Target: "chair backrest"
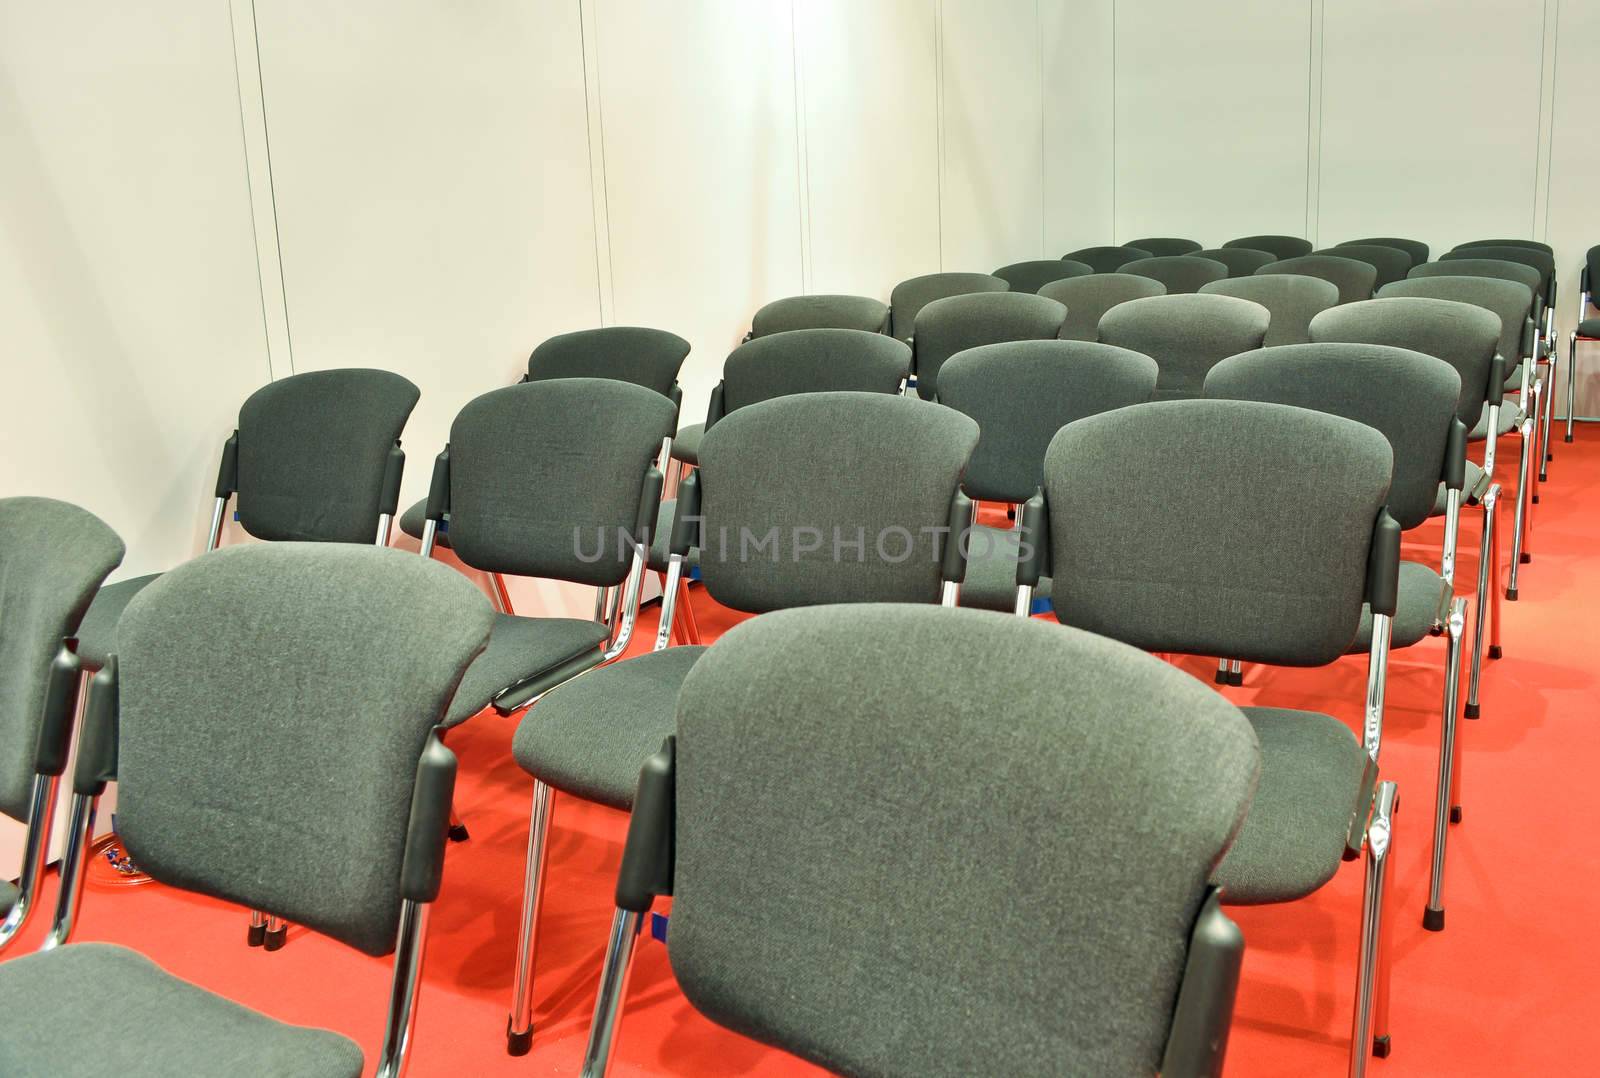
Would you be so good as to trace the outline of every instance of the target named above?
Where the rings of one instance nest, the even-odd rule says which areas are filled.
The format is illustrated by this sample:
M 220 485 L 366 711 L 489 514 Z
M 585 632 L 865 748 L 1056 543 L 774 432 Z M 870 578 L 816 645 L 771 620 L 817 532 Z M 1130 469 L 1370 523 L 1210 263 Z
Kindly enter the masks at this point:
M 1300 237 L 1285 235 L 1267 234 L 1243 237 L 1223 243 L 1223 248 L 1243 248 L 1267 251 L 1273 254 L 1279 259 L 1295 258 L 1309 254 L 1314 246 L 1310 241 Z
M 1377 270 L 1370 263 L 1347 257 L 1314 254 L 1284 259 L 1262 267 L 1254 272 L 1259 275 L 1294 274 L 1314 277 L 1331 282 L 1338 288 L 1340 304 L 1371 298 L 1376 286 Z
M 668 951 L 677 981 L 692 1004 L 715 1021 L 841 1073 L 924 1078 L 1062 1070 L 1085 1074 L 1151 1074 L 1161 1067 L 1193 927 L 1211 869 L 1231 842 L 1255 787 L 1259 750 L 1250 726 L 1230 703 L 1172 667 L 1110 640 L 989 612 L 876 605 L 850 611 L 792 611 L 750 620 L 729 632 L 697 661 L 679 695 L 674 774 L 674 889 Z M 916 661 L 887 654 L 891 639 Z
M 939 602 L 944 547 L 939 530 L 947 527 L 962 475 L 979 436 L 976 423 L 953 410 L 900 396 L 856 393 L 809 393 L 773 399 L 736 410 L 706 432 L 700 452 L 700 570 L 705 588 L 716 601 L 739 610 L 759 612 L 793 606 L 876 601 Z
M 534 349 L 528 360 L 527 375 L 529 381 L 572 378 L 598 378 L 624 381 L 650 389 L 664 396 L 673 397 L 680 369 L 690 350 L 689 342 L 671 332 L 645 327 L 611 326 L 565 333 L 549 338 Z
M 1261 347 L 1269 322 L 1269 311 L 1257 303 L 1222 295 L 1180 295 L 1134 300 L 1109 310 L 1099 323 L 1100 341 L 1149 355 L 1160 367 L 1156 398 L 1199 396 L 1208 370 L 1220 360 L 1237 353 Z
M 1194 400 L 1157 402 L 1077 421 L 1058 433 L 1045 459 L 1054 608 L 1059 619 L 1147 650 L 1236 657 L 1248 661 L 1300 666 L 1328 664 L 1346 653 L 1360 622 L 1375 527 L 1386 500 L 1392 467 L 1390 445 L 1381 433 L 1362 423 L 1300 408 L 1244 401 Z
M 1247 277 L 1262 266 L 1278 260 L 1278 256 L 1268 251 L 1243 247 L 1210 248 L 1195 252 L 1195 256 L 1221 263 L 1226 267 L 1230 278 Z
M 1379 298 L 1386 300 L 1398 299 L 1461 303 L 1481 308 L 1494 316 L 1491 358 L 1496 352 L 1504 357 L 1508 375 L 1521 355 L 1525 328 L 1533 302 L 1533 290 L 1522 283 L 1488 277 L 1464 276 L 1412 277 L 1385 287 Z M 1464 389 L 1473 390 L 1477 384 L 1472 371 L 1442 351 L 1463 352 L 1476 356 L 1482 347 L 1477 343 L 1489 324 L 1480 319 L 1464 321 L 1454 333 L 1444 324 L 1447 319 L 1466 318 L 1460 312 L 1440 310 L 1430 316 L 1411 312 L 1406 317 L 1418 319 L 1417 327 L 1409 330 L 1398 324 L 1379 330 L 1390 336 L 1405 335 L 1394 339 L 1383 338 L 1371 342 L 1410 347 L 1452 362 L 1462 373 Z M 1437 339 L 1439 343 L 1431 347 L 1421 346 Z
M 1518 246 L 1489 246 L 1485 245 L 1457 249 L 1441 256 L 1440 262 L 1490 259 L 1520 264 L 1533 269 L 1541 276 L 1537 291 L 1546 303 L 1550 300 L 1552 283 L 1555 278 L 1555 263 L 1553 255 L 1547 251 Z
M 931 401 L 936 395 L 938 374 L 945 360 L 959 351 L 985 344 L 1008 341 L 1056 338 L 1067 316 L 1067 308 L 1058 301 L 1033 294 L 1008 292 L 997 294 L 979 294 L 950 297 L 927 304 L 918 315 L 915 332 L 915 362 L 918 394 Z
M 72 637 L 102 581 L 121 563 L 126 548 L 113 529 L 87 511 L 65 502 L 39 497 L 0 498 L 0 671 L 0 805 L 0 813 L 26 823 L 50 664 L 66 638 Z
M 1060 339 L 1094 342 L 1098 340 L 1098 326 L 1105 313 L 1119 304 L 1132 300 L 1166 295 L 1165 285 L 1151 278 L 1129 274 L 1103 272 L 1088 276 L 1051 282 L 1041 288 L 1039 294 L 1063 304 L 1067 309 L 1067 316 L 1058 335 Z
M 1483 247 L 1518 247 L 1553 254 L 1555 249 L 1550 245 L 1542 242 L 1523 239 L 1485 239 L 1471 241 L 1459 244 L 1453 249 L 1458 250 Z
M 1095 270 L 1087 264 L 1067 259 L 1041 259 L 1014 263 L 995 270 L 993 275 L 1008 282 L 1011 292 L 1037 293 L 1041 286 L 1053 281 L 1092 274 Z
M 1269 310 L 1270 320 L 1263 346 L 1273 346 L 1306 343 L 1309 339 L 1309 323 L 1314 316 L 1338 304 L 1338 288 L 1330 282 L 1314 277 L 1287 274 L 1238 277 L 1202 286 L 1199 293 L 1225 295 L 1257 303 Z
M 1189 238 L 1165 237 L 1149 237 L 1125 242 L 1126 246 L 1148 251 L 1151 257 L 1179 256 L 1190 254 L 1203 248 L 1203 244 Z
M 618 585 L 628 573 L 632 550 L 621 536 L 637 532 L 647 471 L 664 438 L 673 431 L 677 410 L 665 396 L 624 381 L 574 378 L 520 384 L 494 390 L 470 401 L 452 423 L 449 446 L 449 535 L 454 555 L 470 566 L 485 571 L 551 578 L 598 586 Z
M 1095 246 L 1083 248 L 1066 254 L 1063 259 L 1090 265 L 1096 274 L 1113 273 L 1122 265 L 1135 259 L 1153 256 L 1154 252 L 1129 245 L 1120 246 Z
M 1375 244 L 1359 244 L 1347 243 L 1313 252 L 1313 255 L 1323 255 L 1353 259 L 1372 265 L 1376 271 L 1374 290 L 1394 281 L 1403 279 L 1414 264 L 1412 255 L 1407 251 L 1397 247 Z
M 1586 252 L 1583 279 L 1583 287 L 1591 293 L 1591 305 L 1594 300 L 1593 292 L 1600 291 L 1600 245 L 1596 245 Z
M 1543 278 L 1538 269 L 1516 261 L 1498 258 L 1452 258 L 1428 263 L 1412 268 L 1407 279 L 1442 277 L 1473 277 L 1518 283 L 1528 289 L 1530 294 L 1529 315 L 1531 317 L 1542 294 Z
M 735 349 L 725 361 L 722 386 L 723 413 L 779 396 L 805 392 L 836 391 L 896 393 L 909 373 L 911 350 L 907 344 L 885 334 L 849 329 L 796 329 L 757 337 Z
M 1385 435 L 1394 454 L 1394 468 L 1386 507 L 1402 528 L 1414 528 L 1429 520 L 1445 468 L 1445 455 L 1462 385 L 1456 370 L 1443 360 L 1415 351 L 1383 345 L 1348 343 L 1321 343 L 1266 348 L 1226 359 L 1210 371 L 1205 384 L 1206 398 L 1260 401 L 1316 410 L 1367 424 Z
M 118 625 L 119 721 L 117 730 L 118 834 L 141 868 L 162 882 L 272 912 L 378 956 L 393 949 L 401 897 L 401 869 L 419 759 L 469 663 L 484 647 L 494 613 L 477 587 L 444 565 L 390 547 L 277 544 L 228 547 L 177 567 L 143 590 L 128 606 Z
M 1416 240 L 1397 237 L 1371 237 L 1346 241 L 1335 247 L 1352 246 L 1381 246 L 1395 248 L 1405 251 L 1411 258 L 1412 266 L 1428 262 L 1430 255 L 1429 244 Z
M 1020 503 L 1032 496 L 1042 483 L 1044 454 L 1059 428 L 1082 417 L 1150 400 L 1155 388 L 1159 367 L 1149 356 L 1109 345 L 1079 341 L 1041 340 L 986 345 L 960 352 L 947 362 L 940 374 L 940 402 L 976 420 L 981 434 L 964 479 L 964 488 L 973 498 Z
M 899 339 L 910 341 L 914 332 L 917 315 L 925 305 L 936 300 L 958 295 L 1007 291 L 1010 287 L 1003 279 L 987 274 L 960 272 L 943 272 L 914 277 L 896 285 L 891 293 L 890 310 L 892 335 Z
M 760 308 L 752 318 L 751 335 L 756 338 L 780 332 L 809 329 L 846 329 L 877 333 L 888 332 L 888 307 L 880 301 L 869 297 L 827 294 L 795 296 L 772 301 Z
M 1229 277 L 1229 267 L 1220 261 L 1188 255 L 1156 256 L 1129 262 L 1119 269 L 1120 273 L 1147 277 L 1162 282 L 1168 295 L 1191 294 L 1199 291 L 1202 285 Z
M 420 394 L 416 386 L 396 373 L 370 369 L 336 369 L 297 374 L 272 382 L 253 393 L 241 407 L 238 420 L 238 476 L 236 506 L 240 525 L 251 535 L 266 540 L 372 543 L 376 534 L 389 457 Z

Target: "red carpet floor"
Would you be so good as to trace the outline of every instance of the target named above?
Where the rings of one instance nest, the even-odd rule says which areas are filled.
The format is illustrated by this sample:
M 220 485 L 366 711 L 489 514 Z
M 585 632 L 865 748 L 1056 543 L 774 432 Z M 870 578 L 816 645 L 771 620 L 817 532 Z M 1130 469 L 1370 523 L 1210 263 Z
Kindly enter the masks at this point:
M 1435 777 L 1443 645 L 1434 639 L 1393 656 L 1383 766 L 1402 791 L 1397 829 L 1392 1058 L 1372 1063 L 1377 1075 L 1494 1075 L 1592 1072 L 1600 1042 L 1600 989 L 1594 940 L 1600 882 L 1594 775 L 1600 770 L 1600 647 L 1600 432 L 1590 428 L 1571 446 L 1558 441 L 1518 602 L 1505 604 L 1504 659 L 1486 666 L 1482 720 L 1463 723 L 1465 819 L 1452 830 L 1447 890 L 1448 928 L 1440 935 L 1422 930 Z M 530 782 L 509 758 L 510 721 L 480 716 L 451 740 L 462 761 L 457 804 L 473 836 L 450 850 L 443 894 L 434 909 L 411 1071 L 416 1076 L 577 1074 L 610 915 L 609 899 L 626 819 L 619 813 L 558 798 L 536 987 L 536 1042 L 528 1058 L 507 1058 L 503 1039 L 522 876 Z M 244 946 L 244 912 L 153 885 L 89 888 L 76 939 L 117 941 L 138 949 L 175 973 L 284 1020 L 339 1029 L 362 1044 L 370 1067 L 381 1036 L 389 965 L 297 928 L 277 954 Z M 1313 898 L 1290 906 L 1234 910 L 1248 941 L 1228 1068 L 1230 1075 L 1342 1074 L 1349 1032 L 1362 871 L 1354 862 Z M 646 940 L 638 954 L 613 1074 L 752 1075 L 811 1073 L 814 1069 L 716 1028 L 690 1009 L 675 987 L 663 945 Z M 1366 661 L 1354 657 L 1319 671 L 1249 668 L 1245 687 L 1226 691 L 1236 700 L 1325 710 L 1355 725 L 1361 709 Z M 1476 578 L 1477 513 L 1466 512 L 1460 580 L 1469 589 Z M 696 592 L 700 628 L 709 640 L 737 619 Z M 1431 526 L 1408 538 L 1408 555 L 1436 559 L 1440 529 Z M 1514 440 L 1507 440 L 1501 479 L 1513 480 Z M 1209 682 L 1211 663 L 1190 658 L 1182 666 Z M 37 921 L 13 953 L 32 948 L 44 927 Z M 653 611 L 636 639 L 653 636 Z

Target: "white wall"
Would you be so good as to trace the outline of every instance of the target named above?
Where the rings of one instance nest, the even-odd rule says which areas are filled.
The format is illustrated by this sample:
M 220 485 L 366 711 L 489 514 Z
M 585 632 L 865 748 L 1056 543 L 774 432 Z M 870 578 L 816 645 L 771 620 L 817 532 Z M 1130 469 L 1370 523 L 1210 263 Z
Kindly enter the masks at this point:
M 1555 247 L 1560 271 L 1557 318 L 1563 333 L 1562 369 L 1557 376 L 1557 415 L 1566 413 L 1566 336 L 1577 324 L 1579 270 L 1588 247 L 1600 244 L 1600 139 L 1600 105 L 1594 93 L 1596 66 L 1593 50 L 1600 39 L 1600 3 L 1562 0 L 1553 28 L 1555 38 L 1553 127 L 1549 152 L 1549 185 L 1544 234 Z M 1600 416 L 1600 345 L 1590 344 L 1579 347 L 1577 394 L 1580 415 Z M 1591 308 L 1590 317 L 1600 316 Z

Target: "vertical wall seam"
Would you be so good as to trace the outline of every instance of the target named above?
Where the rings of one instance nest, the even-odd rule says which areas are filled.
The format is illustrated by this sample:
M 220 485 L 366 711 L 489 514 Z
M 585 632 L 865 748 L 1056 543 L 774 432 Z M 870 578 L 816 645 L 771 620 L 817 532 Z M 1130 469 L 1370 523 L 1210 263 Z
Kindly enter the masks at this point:
M 801 294 L 810 294 L 812 290 L 812 236 L 810 206 L 809 163 L 806 123 L 805 91 L 798 23 L 797 7 L 799 0 L 790 0 L 791 28 L 792 80 L 794 97 L 797 176 L 797 209 L 799 217 L 799 246 L 801 286 Z
M 1322 173 L 1323 93 L 1325 58 L 1325 0 L 1310 0 L 1308 15 L 1308 111 L 1305 225 L 1304 237 L 1320 247 L 1320 197 Z
M 936 190 L 938 257 L 938 268 L 941 272 L 945 269 L 944 236 L 943 224 L 945 215 L 944 194 L 946 164 L 944 86 L 943 33 L 943 0 L 931 0 L 934 7 L 934 59 L 935 81 L 936 143 L 937 166 L 936 171 Z
M 1550 32 L 1552 43 L 1549 50 L 1550 62 L 1550 85 L 1551 115 L 1549 125 L 1549 132 L 1544 155 L 1546 163 L 1545 176 L 1545 194 L 1543 231 L 1540 238 L 1549 243 L 1553 180 L 1553 176 L 1556 104 L 1559 85 L 1557 81 L 1559 72 L 1560 14 L 1560 0 L 1547 0 L 1547 5 L 1553 3 L 1555 10 L 1554 24 Z
M 1117 51 L 1117 0 L 1111 0 L 1111 83 L 1110 106 L 1111 110 L 1110 199 L 1110 218 L 1111 234 L 1105 241 L 1109 244 L 1117 244 L 1119 231 L 1118 210 L 1118 139 L 1117 134 L 1118 104 Z
M 249 146 L 246 128 L 243 87 L 237 43 L 238 28 L 235 22 L 233 8 L 231 3 L 228 8 L 232 49 L 236 83 L 236 101 L 239 109 L 241 150 L 244 160 L 243 170 L 246 182 L 247 201 L 250 209 L 252 243 L 255 256 L 264 351 L 265 351 L 269 382 L 275 380 L 271 352 L 271 335 L 267 312 L 265 285 L 261 264 L 262 254 L 260 240 L 256 229 L 254 208 L 256 199 L 249 161 Z
M 1039 258 L 1047 258 L 1047 236 L 1048 196 L 1047 192 L 1048 174 L 1046 165 L 1047 155 L 1045 113 L 1046 103 L 1044 70 L 1045 39 L 1041 0 L 1035 0 L 1035 13 L 1036 37 L 1038 42 L 1037 67 L 1039 94 L 1039 139 L 1040 157 L 1039 161 L 1040 201 Z
M 589 97 L 590 82 L 583 0 L 575 0 L 578 11 L 580 42 L 580 64 L 585 91 L 584 95 L 586 151 L 590 183 L 591 219 L 592 224 L 597 309 L 604 325 L 606 308 L 602 278 L 607 268 L 602 265 L 601 244 L 600 206 L 595 193 L 595 166 L 594 123 L 590 108 Z
M 280 219 L 276 202 L 275 184 L 270 146 L 270 125 L 268 121 L 263 74 L 261 80 L 261 92 L 262 130 L 267 172 L 269 198 L 273 228 L 273 236 L 277 252 L 277 265 L 284 309 L 284 332 L 291 374 L 296 373 L 292 337 L 292 320 L 289 314 L 287 289 L 281 235 Z M 255 47 L 257 73 L 261 73 L 260 41 L 259 28 L 254 0 L 251 0 L 252 36 Z
M 1555 99 L 1556 88 L 1555 79 L 1558 48 L 1556 33 L 1559 23 L 1559 0 L 1543 0 L 1540 45 L 1540 72 L 1537 114 L 1535 170 L 1529 236 L 1548 241 L 1550 196 L 1552 184 Z
M 598 22 L 595 16 L 592 2 L 578 0 L 587 141 L 590 169 L 591 210 L 595 237 L 596 277 L 601 326 L 612 325 L 616 319 L 615 283 L 609 212 L 609 180 L 605 157 L 603 103 L 600 82 L 600 52 Z M 590 19 L 595 19 L 594 27 L 590 26 Z

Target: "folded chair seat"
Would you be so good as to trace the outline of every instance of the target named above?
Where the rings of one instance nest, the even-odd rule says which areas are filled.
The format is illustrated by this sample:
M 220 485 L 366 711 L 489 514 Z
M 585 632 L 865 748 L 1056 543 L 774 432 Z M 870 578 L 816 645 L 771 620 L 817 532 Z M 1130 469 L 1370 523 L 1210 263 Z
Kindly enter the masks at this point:
M 1600 339 L 1600 317 L 1582 320 L 1577 327 L 1577 333 L 1579 337 Z
M 1409 647 L 1428 636 L 1434 625 L 1439 623 L 1444 609 L 1446 586 L 1444 579 L 1430 566 L 1412 561 L 1402 560 L 1399 567 L 1397 608 L 1391 624 L 1391 648 Z M 1364 605 L 1361 622 L 1355 640 L 1348 649 L 1349 653 L 1365 652 L 1370 648 L 1372 623 L 1369 606 Z
M 1468 459 L 1465 464 L 1462 498 L 1464 505 L 1469 501 L 1468 494 L 1483 484 L 1485 473 L 1482 466 Z M 1443 516 L 1447 510 L 1447 490 L 1442 482 L 1438 488 L 1434 505 L 1430 516 Z
M 467 668 L 442 725 L 447 729 L 464 722 L 491 704 L 505 690 L 533 680 L 544 674 L 560 671 L 563 678 L 572 675 L 567 665 L 588 655 L 592 665 L 600 663 L 602 648 L 609 636 L 608 627 L 594 620 L 538 617 L 533 618 L 497 613 L 486 650 Z
M 14 905 L 19 895 L 18 887 L 10 881 L 0 879 L 0 918 L 8 914 Z
M 1014 611 L 1017 586 L 1016 537 L 1008 530 L 977 524 L 970 540 L 971 557 L 968 562 L 960 593 L 962 606 L 993 610 L 1009 613 Z M 1041 577 L 1034 594 L 1042 596 L 1049 594 L 1052 584 L 1048 577 Z
M 78 654 L 86 666 L 92 669 L 101 669 L 116 649 L 116 627 L 123 612 L 136 595 L 162 575 L 157 573 L 124 580 L 99 589 L 80 623 L 78 631 Z
M 406 509 L 400 518 L 398 523 L 402 533 L 419 540 L 423 537 L 425 522 L 427 499 L 422 499 Z M 450 548 L 450 544 L 447 527 L 436 530 L 435 542 L 439 547 Z M 448 512 L 444 517 L 448 523 Z
M 18 957 L 0 966 L 0 1012 L 8 1017 L 0 1034 L 0 1070 L 9 1075 L 160 1073 L 179 1075 L 293 1074 L 299 1078 L 359 1078 L 363 1069 L 363 1055 L 355 1043 L 333 1032 L 285 1024 L 172 976 L 136 952 L 110 944 L 84 943 Z
M 1500 409 L 1495 433 L 1497 437 L 1508 434 L 1515 430 L 1521 417 L 1519 409 L 1512 403 L 1506 402 Z M 1477 423 L 1469 433 L 1469 441 L 1484 441 L 1489 437 L 1488 420 L 1488 406 L 1486 405 Z
M 671 456 L 678 461 L 693 465 L 699 465 L 699 450 L 705 429 L 704 423 L 695 423 L 679 427 L 673 438 Z

